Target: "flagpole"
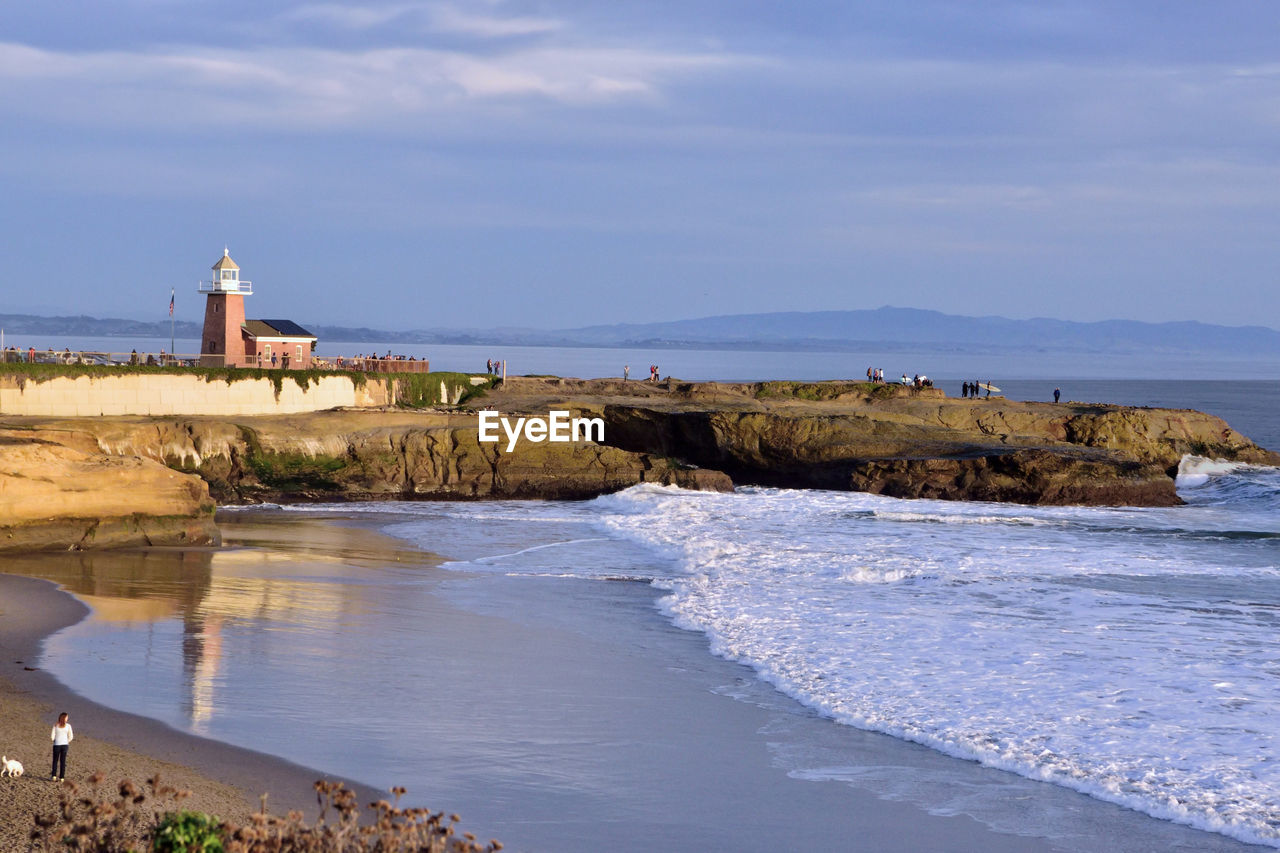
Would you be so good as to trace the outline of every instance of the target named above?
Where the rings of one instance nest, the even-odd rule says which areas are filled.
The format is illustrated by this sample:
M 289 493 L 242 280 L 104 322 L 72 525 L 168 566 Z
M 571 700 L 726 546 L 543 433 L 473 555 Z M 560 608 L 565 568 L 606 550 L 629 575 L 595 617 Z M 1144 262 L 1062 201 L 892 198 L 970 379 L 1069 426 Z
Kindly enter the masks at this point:
M 175 289 L 171 287 L 170 320 L 171 318 L 171 345 L 170 352 L 172 356 L 175 351 L 174 319 L 174 303 Z

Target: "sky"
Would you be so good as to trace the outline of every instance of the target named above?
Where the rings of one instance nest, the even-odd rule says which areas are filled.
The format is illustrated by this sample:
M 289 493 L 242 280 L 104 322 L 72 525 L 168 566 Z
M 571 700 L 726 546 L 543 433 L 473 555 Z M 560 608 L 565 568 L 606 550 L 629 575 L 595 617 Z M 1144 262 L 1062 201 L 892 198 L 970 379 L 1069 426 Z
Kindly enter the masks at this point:
M 200 319 L 204 305 L 195 288 L 227 246 L 255 289 L 247 315 L 391 329 L 524 326 L 546 329 L 756 312 L 918 307 L 958 314 L 1280 325 L 1280 4 L 1223 0 L 1217 3 L 804 0 L 762 3 L 751 0 L 402 0 L 384 3 L 273 3 L 200 0 L 71 0 L 57 3 L 6 3 L 0 26 L 0 240 L 6 269 L 0 311 L 165 319 L 173 286 L 179 319 Z

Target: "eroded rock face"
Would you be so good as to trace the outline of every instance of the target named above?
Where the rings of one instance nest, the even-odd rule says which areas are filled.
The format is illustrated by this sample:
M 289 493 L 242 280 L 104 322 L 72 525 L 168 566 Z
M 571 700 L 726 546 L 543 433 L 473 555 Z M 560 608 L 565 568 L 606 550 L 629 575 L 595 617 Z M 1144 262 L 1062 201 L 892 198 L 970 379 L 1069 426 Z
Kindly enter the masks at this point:
M 849 474 L 849 489 L 903 498 L 993 501 L 1043 505 L 1142 506 L 1169 506 L 1181 504 L 1173 480 L 1158 466 L 1129 461 L 1099 461 L 1040 450 L 1018 450 L 1012 452 L 963 458 L 873 460 L 855 464 Z
M 157 462 L 135 456 L 107 455 L 88 445 L 82 436 L 63 433 L 67 445 L 5 430 L 0 432 L 0 551 L 59 550 L 158 544 L 214 544 L 220 540 L 213 519 L 214 504 L 205 483 L 198 477 L 177 472 Z
M 1174 481 L 1179 461 L 1187 454 L 1259 464 L 1280 464 L 1280 456 L 1258 447 L 1217 418 L 1199 412 L 1111 407 L 1054 407 L 1013 403 L 965 405 L 956 400 L 936 405 L 912 399 L 905 405 L 882 404 L 876 410 L 813 406 L 809 411 L 694 409 L 687 406 L 605 405 L 600 409 L 610 441 L 625 449 L 667 454 L 697 465 L 725 471 L 738 483 L 795 488 L 851 489 L 902 497 L 1003 501 L 1038 504 L 1137 505 L 1161 506 L 1179 504 Z
M 275 418 L 246 418 L 237 423 L 206 419 L 105 419 L 45 424 L 44 431 L 68 443 L 115 455 L 141 456 L 202 477 L 220 502 L 300 500 L 544 498 L 587 498 L 646 482 L 710 490 L 731 490 L 733 482 L 721 472 L 695 469 L 669 458 L 586 442 L 570 444 L 520 442 L 510 454 L 479 440 L 475 417 L 395 412 L 336 412 Z

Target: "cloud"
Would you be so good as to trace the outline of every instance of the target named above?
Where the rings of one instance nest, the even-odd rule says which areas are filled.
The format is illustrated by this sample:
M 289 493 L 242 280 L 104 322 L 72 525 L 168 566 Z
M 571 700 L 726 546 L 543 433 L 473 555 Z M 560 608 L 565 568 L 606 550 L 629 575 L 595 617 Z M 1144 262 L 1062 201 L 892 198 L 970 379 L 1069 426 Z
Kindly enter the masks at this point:
M 20 44 L 0 43 L 0 103 L 13 112 L 34 113 L 70 123 L 168 125 L 183 122 L 271 126 L 355 124 L 400 119 L 483 102 L 537 100 L 581 108 L 659 94 L 667 81 L 721 70 L 748 62 L 749 58 L 724 54 L 602 47 L 534 47 L 491 55 L 427 48 L 384 48 L 356 51 L 312 48 L 176 49 L 140 52 L 109 51 L 76 53 L 41 49 Z
M 346 30 L 364 30 L 386 25 L 404 17 L 421 13 L 425 4 L 417 3 L 407 3 L 378 6 L 357 6 L 329 3 L 314 3 L 296 7 L 284 13 L 280 17 L 286 20 L 315 22 Z
M 382 5 L 349 5 L 333 3 L 320 3 L 298 6 L 280 16 L 283 20 L 317 22 L 337 29 L 361 31 L 412 21 L 419 31 L 461 35 L 489 39 L 499 39 L 552 33 L 565 28 L 565 22 L 557 18 L 523 15 L 511 16 L 467 11 L 453 4 L 437 2 L 411 2 Z
M 480 15 L 462 11 L 452 5 L 438 4 L 432 8 L 430 18 L 436 30 L 488 38 L 499 38 L 545 34 L 561 30 L 565 25 L 563 21 L 551 18 L 529 16 L 501 17 L 490 15 Z

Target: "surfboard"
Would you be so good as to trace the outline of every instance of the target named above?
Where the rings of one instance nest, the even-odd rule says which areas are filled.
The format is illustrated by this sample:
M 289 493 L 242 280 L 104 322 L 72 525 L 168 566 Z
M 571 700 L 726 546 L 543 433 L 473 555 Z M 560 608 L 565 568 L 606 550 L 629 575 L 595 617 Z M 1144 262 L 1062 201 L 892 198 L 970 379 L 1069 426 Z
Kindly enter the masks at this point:
M 986 390 L 992 393 L 1000 393 L 1002 390 L 988 383 L 978 383 L 977 385 L 978 389 L 982 390 Z

